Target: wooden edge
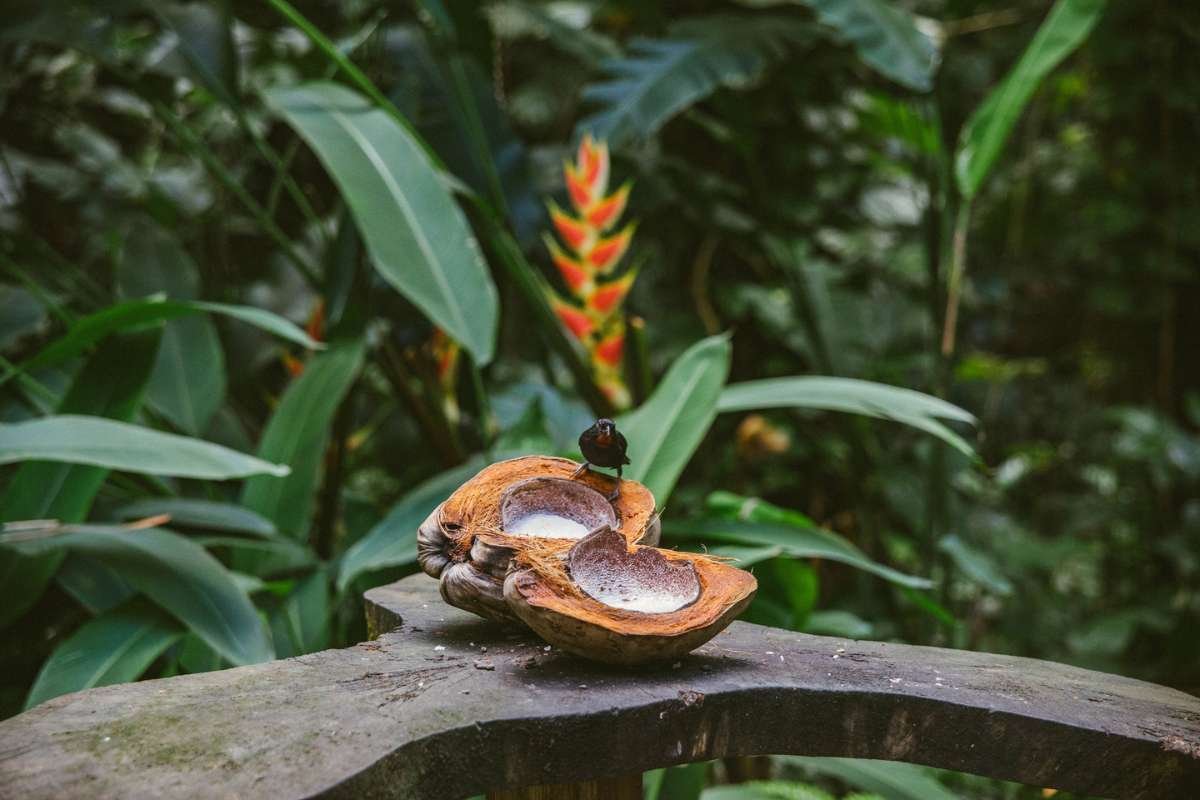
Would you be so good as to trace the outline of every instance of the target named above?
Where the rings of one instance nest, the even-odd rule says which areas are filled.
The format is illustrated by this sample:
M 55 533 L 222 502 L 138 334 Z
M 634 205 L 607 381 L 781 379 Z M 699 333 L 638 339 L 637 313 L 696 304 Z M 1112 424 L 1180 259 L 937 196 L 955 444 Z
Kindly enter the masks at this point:
M 377 639 L 351 648 L 229 670 L 100 688 L 49 701 L 0 725 L 0 794 L 21 798 L 195 796 L 454 798 L 510 788 L 611 778 L 657 767 L 725 757 L 775 753 L 895 759 L 1094 795 L 1137 798 L 1200 797 L 1200 699 L 1165 687 L 1052 663 L 997 655 L 810 636 L 738 623 L 691 655 L 671 664 L 629 670 L 593 665 L 548 648 L 525 631 L 484 622 L 440 602 L 435 581 L 421 574 L 367 593 L 367 608 Z

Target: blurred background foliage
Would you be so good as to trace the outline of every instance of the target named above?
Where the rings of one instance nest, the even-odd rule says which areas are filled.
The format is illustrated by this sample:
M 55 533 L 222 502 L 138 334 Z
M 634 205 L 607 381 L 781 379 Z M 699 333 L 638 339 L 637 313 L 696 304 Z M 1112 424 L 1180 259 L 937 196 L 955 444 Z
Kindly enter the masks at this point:
M 624 267 L 638 276 L 620 311 L 633 476 L 650 484 L 664 509 L 666 544 L 727 552 L 755 570 L 762 587 L 747 619 L 814 633 L 988 650 L 1063 661 L 1200 691 L 1200 224 L 1199 9 L 1187 3 L 1080 0 L 763 0 L 675 2 L 207 2 L 16 0 L 0 21 L 0 444 L 1 716 L 88 685 L 203 671 L 363 640 L 361 592 L 414 571 L 414 530 L 430 509 L 487 461 L 531 451 L 575 455 L 574 438 L 597 414 L 618 412 L 548 300 L 561 282 L 543 242 L 546 197 L 567 208 L 561 170 L 585 131 L 609 141 L 613 187 L 633 181 L 627 213 L 639 226 Z M 650 797 L 1034 797 L 1041 791 L 901 764 L 785 758 L 676 768 L 647 776 Z

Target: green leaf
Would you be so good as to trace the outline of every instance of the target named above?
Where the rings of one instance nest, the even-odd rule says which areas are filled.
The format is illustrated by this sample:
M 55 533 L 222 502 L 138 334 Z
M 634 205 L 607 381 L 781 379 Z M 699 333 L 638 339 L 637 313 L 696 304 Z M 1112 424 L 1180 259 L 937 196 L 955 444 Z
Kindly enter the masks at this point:
M 55 365 L 82 354 L 87 348 L 117 331 L 139 328 L 159 322 L 208 312 L 221 314 L 258 327 L 268 332 L 311 349 L 320 349 L 324 346 L 313 339 L 292 323 L 268 311 L 251 307 L 201 301 L 168 300 L 161 295 L 118 303 L 76 321 L 64 336 L 50 344 L 20 366 L 21 371 L 27 372 Z
M 328 578 L 324 571 L 319 570 L 300 581 L 271 616 L 271 628 L 278 658 L 287 658 L 324 649 L 328 646 L 328 620 L 331 612 Z
M 759 523 L 736 520 L 707 519 L 664 522 L 664 536 L 672 541 L 690 541 L 707 544 L 716 542 L 747 546 L 781 548 L 780 554 L 796 558 L 821 558 L 839 562 L 869 572 L 898 585 L 915 588 L 929 588 L 932 584 L 929 580 L 900 572 L 872 560 L 852 543 L 833 532 L 816 527 L 806 528 L 776 523 Z M 710 547 L 710 552 L 725 554 L 724 550 Z
M 358 373 L 364 356 L 364 343 L 359 340 L 337 345 L 311 359 L 300 376 L 290 384 L 284 393 L 263 434 L 258 450 L 260 458 L 289 465 L 292 471 L 285 480 L 256 477 L 245 481 L 240 504 L 270 520 L 286 535 L 301 538 L 307 534 L 315 495 L 319 482 L 334 415 Z
M 181 436 L 104 418 L 78 415 L 58 415 L 11 424 L 0 424 L 0 464 L 34 459 L 38 460 L 81 464 L 145 474 L 207 479 L 225 479 L 255 475 L 286 476 L 290 471 L 286 465 L 270 463 L 202 440 Z M 40 514 L 70 521 L 80 519 L 78 513 L 69 517 L 50 514 Z
M 1084 41 L 1100 17 L 1105 5 L 1104 0 L 1058 0 L 1014 68 L 975 111 L 961 130 L 955 162 L 955 174 L 960 193 L 968 200 L 975 196 L 1000 155 L 1010 133 L 1041 81 Z
M 121 419 L 130 419 L 138 408 L 155 359 L 160 331 L 154 330 L 112 337 L 103 344 L 78 373 L 59 405 L 60 412 L 85 413 Z M 107 476 L 107 470 L 98 467 L 29 460 L 17 469 L 0 500 L 0 521 L 52 518 L 70 522 L 85 519 L 94 498 Z M 61 552 L 31 557 L 0 547 L 0 585 L 4 586 L 5 603 L 0 605 L 0 628 L 18 618 L 36 602 L 61 562 Z M 9 426 L 0 425 L 0 441 Z
M 375 107 L 357 93 L 338 84 L 318 82 L 296 87 L 270 89 L 262 95 L 269 106 L 292 125 L 320 157 L 350 208 L 377 270 L 389 283 L 467 349 L 481 366 L 492 360 L 498 316 L 497 292 L 466 220 L 418 141 L 387 112 Z
M 41 553 L 62 549 L 102 562 L 181 621 L 230 662 L 240 665 L 272 660 L 273 652 L 267 632 L 248 596 L 224 566 L 197 543 L 165 529 L 130 531 L 124 527 L 69 526 L 53 536 L 3 546 L 25 553 Z
M 974 424 L 976 418 L 968 412 L 941 399 L 912 390 L 857 379 L 813 376 L 796 376 L 743 382 L 727 386 L 721 394 L 718 407 L 721 412 L 737 412 L 770 408 L 794 407 L 849 412 L 902 423 L 936 436 L 970 457 L 974 457 L 974 451 L 968 443 L 940 422 L 939 418 Z
M 337 578 L 337 590 L 342 593 L 356 577 L 365 572 L 386 567 L 416 563 L 416 530 L 434 508 L 484 466 L 483 458 L 476 457 L 463 464 L 438 474 L 418 485 L 394 505 L 384 518 L 346 551 L 341 560 Z
M 952 534 L 943 537 L 938 543 L 938 549 L 949 556 L 952 562 L 970 579 L 997 594 L 1004 596 L 1011 595 L 1014 586 L 1001 572 L 999 568 L 991 557 L 969 545 L 958 536 Z
M 167 322 L 146 397 L 153 407 L 182 431 L 194 436 L 201 435 L 224 400 L 226 389 L 225 359 L 215 325 L 206 315 L 196 315 Z M 158 225 L 140 221 L 130 226 L 116 273 L 118 291 L 125 297 L 136 298 L 164 293 L 174 300 L 195 300 L 200 294 L 199 269 L 175 236 Z
M 139 519 L 165 514 L 169 515 L 173 526 L 191 527 L 208 530 L 238 532 L 263 537 L 273 537 L 277 535 L 277 530 L 272 522 L 255 512 L 234 504 L 197 499 L 181 498 L 148 498 L 122 506 L 114 512 L 115 518 L 122 521 Z
M 88 420 L 104 417 L 120 420 L 131 419 L 139 407 L 156 356 L 160 332 L 153 330 L 109 338 L 88 361 L 76 376 L 58 408 L 59 413 L 67 415 L 89 414 Z M 68 466 L 62 463 L 31 461 L 18 468 L 0 504 L 0 520 L 51 518 L 69 522 L 83 520 L 108 471 L 93 466 Z M 53 443 L 43 440 L 47 418 L 53 430 L 55 416 L 7 425 L 0 424 L 0 464 L 37 458 L 34 452 L 12 450 L 26 438 L 35 452 Z M 109 425 L 123 424 L 109 420 Z
M 85 689 L 136 680 L 163 652 L 184 634 L 172 617 L 144 600 L 136 599 L 124 605 L 91 619 L 55 648 L 40 670 L 25 704 L 26 710 L 54 697 Z
M 68 555 L 56 575 L 57 583 L 91 613 L 97 615 L 118 607 L 132 598 L 137 593 L 115 570 L 103 563 L 80 555 Z
M 488 6 L 487 11 L 497 35 L 509 41 L 526 36 L 546 39 L 549 43 L 563 52 L 576 58 L 589 67 L 596 67 L 605 59 L 616 58 L 622 55 L 619 46 L 610 38 L 587 28 L 572 24 L 570 9 L 557 8 L 551 5 L 543 6 L 517 0 L 506 0 Z
M 799 767 L 810 773 L 835 778 L 858 789 L 876 793 L 891 800 L 958 800 L 958 796 L 942 785 L 935 777 L 936 771 L 930 768 L 908 763 L 846 758 L 782 756 L 781 760 L 789 766 Z
M 576 136 L 589 132 L 617 147 L 631 140 L 650 137 L 674 115 L 723 87 L 743 88 L 759 79 L 770 65 L 785 58 L 791 44 L 808 40 L 811 28 L 794 20 L 759 15 L 751 17 L 721 16 L 697 19 L 673 25 L 668 39 L 634 38 L 628 45 L 629 56 L 604 62 L 607 80 L 585 87 L 583 100 L 602 106 L 597 112 L 579 121 Z
M 854 639 L 866 639 L 873 635 L 873 626 L 853 613 L 841 610 L 825 610 L 812 612 L 803 628 L 804 632 L 820 635 Z
M 935 43 L 917 27 L 914 16 L 889 0 L 794 0 L 813 9 L 821 23 L 836 31 L 853 45 L 859 57 L 881 74 L 910 89 L 924 92 L 930 90 L 939 55 Z
M 628 455 L 632 464 L 624 471 L 627 477 L 644 483 L 654 495 L 660 507 L 665 503 L 676 481 L 708 430 L 717 413 L 717 400 L 728 374 L 732 349 L 728 335 L 717 335 L 702 340 L 691 347 L 673 363 L 653 393 L 642 406 L 622 417 L 617 423 L 629 442 Z
M 178 38 L 177 49 L 186 65 L 186 71 L 224 104 L 231 107 L 237 105 L 238 67 L 238 56 L 232 36 L 232 18 L 228 2 L 222 2 L 219 9 L 202 3 L 178 4 L 155 4 L 149 7 Z

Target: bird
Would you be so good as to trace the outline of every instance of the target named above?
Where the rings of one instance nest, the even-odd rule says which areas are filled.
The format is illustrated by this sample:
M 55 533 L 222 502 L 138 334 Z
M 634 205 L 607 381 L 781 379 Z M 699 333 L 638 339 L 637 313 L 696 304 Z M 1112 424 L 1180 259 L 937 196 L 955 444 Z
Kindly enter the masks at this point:
M 631 463 L 627 455 L 627 440 L 617 429 L 612 419 L 601 418 L 580 435 L 578 442 L 584 461 L 571 477 L 576 478 L 593 466 L 617 469 L 616 487 L 608 499 L 613 502 L 619 497 L 623 466 Z

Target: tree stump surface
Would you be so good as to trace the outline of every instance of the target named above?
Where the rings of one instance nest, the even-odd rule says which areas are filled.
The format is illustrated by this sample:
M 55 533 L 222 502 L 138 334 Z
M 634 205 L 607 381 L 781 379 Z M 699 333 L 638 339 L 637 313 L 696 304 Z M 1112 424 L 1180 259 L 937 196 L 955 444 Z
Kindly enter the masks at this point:
M 547 647 L 528 632 L 491 624 L 441 603 L 436 582 L 420 574 L 366 593 L 369 625 L 378 638 L 354 647 L 222 671 L 111 686 L 59 697 L 0 724 L 0 798 L 248 797 L 451 798 L 520 787 L 610 778 L 663 766 L 731 756 L 777 753 L 903 760 L 1105 797 L 1200 798 L 1200 699 L 1166 687 L 1049 662 L 990 654 L 815 636 L 738 623 L 689 656 L 673 664 L 626 670 L 593 665 Z

